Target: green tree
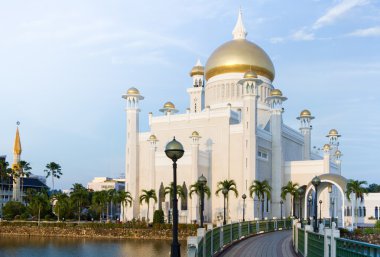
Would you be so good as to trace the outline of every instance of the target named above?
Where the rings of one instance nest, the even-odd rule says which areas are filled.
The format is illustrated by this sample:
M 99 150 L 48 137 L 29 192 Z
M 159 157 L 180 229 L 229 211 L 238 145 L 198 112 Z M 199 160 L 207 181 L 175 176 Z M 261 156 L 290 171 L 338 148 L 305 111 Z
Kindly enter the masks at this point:
M 170 199 L 169 203 L 171 209 L 172 208 L 172 204 L 174 191 L 174 183 L 172 182 L 171 181 L 170 185 L 164 188 L 165 192 L 164 193 L 165 196 L 169 194 Z M 183 199 L 185 198 L 185 194 L 182 186 L 178 185 L 177 186 L 177 197 Z
M 148 207 L 147 214 L 147 223 L 149 223 L 149 214 L 150 204 L 150 200 L 154 200 L 155 204 L 157 202 L 157 198 L 156 193 L 154 189 L 150 189 L 152 190 L 142 190 L 142 194 L 141 194 L 139 199 L 141 205 L 144 201 L 146 203 Z
M 115 189 L 110 189 L 107 191 L 108 195 L 108 204 L 107 208 L 110 204 L 110 215 L 112 221 L 114 217 L 113 212 L 114 207 L 119 203 L 119 199 L 117 190 Z M 108 219 L 108 212 L 107 214 L 107 221 Z
M 133 199 L 130 192 L 128 191 L 119 191 L 118 194 L 119 200 L 123 209 L 123 215 L 122 219 L 123 221 L 127 220 L 125 218 L 126 208 L 128 205 L 129 203 L 129 206 L 132 206 L 132 203 Z
M 46 211 L 50 209 L 50 205 L 48 195 L 45 193 L 47 192 L 40 191 L 42 192 L 37 192 L 32 199 L 29 206 L 30 209 L 32 214 L 35 215 L 37 214 L 38 218 L 38 224 L 40 224 L 40 222 L 41 212 L 45 213 Z
M 43 171 L 46 173 L 46 177 L 47 179 L 50 175 L 52 179 L 52 189 L 54 192 L 54 178 L 60 179 L 59 178 L 62 176 L 61 167 L 60 165 L 54 162 L 51 162 L 46 165 L 46 169 Z
M 295 216 L 295 200 L 298 196 L 298 190 L 299 184 L 297 183 L 293 183 L 292 181 L 288 181 L 288 183 L 284 186 L 281 189 L 281 197 L 284 201 L 285 200 L 287 195 L 289 194 L 291 197 L 292 214 L 289 215 Z
M 356 222 L 357 216 L 356 205 L 359 199 L 362 202 L 364 198 L 364 194 L 368 194 L 367 188 L 363 186 L 368 184 L 367 183 L 366 181 L 352 180 L 352 179 L 348 181 L 346 188 L 346 199 L 347 197 L 348 201 L 351 201 L 350 197 L 352 193 L 353 195 L 354 193 L 355 200 L 355 204 L 353 204 L 352 208 L 354 212 L 354 223 L 357 224 L 357 220 Z
M 255 179 L 249 189 L 250 197 L 254 197 L 255 194 L 260 203 L 261 200 L 262 218 L 263 221 L 264 219 L 264 203 L 265 195 L 269 201 L 271 198 L 271 191 L 272 189 L 267 180 L 260 181 Z M 258 214 L 259 212 L 259 208 L 257 208 Z M 257 207 L 259 206 L 258 204 Z
M 226 197 L 227 199 L 227 213 L 229 213 L 229 192 L 232 191 L 235 195 L 236 199 L 238 196 L 238 192 L 236 184 L 237 183 L 233 180 L 222 180 L 224 181 L 219 181 L 217 184 L 217 189 L 215 193 L 217 197 L 218 195 L 219 197 L 219 193 L 223 191 L 223 189 L 226 189 L 227 191 Z
M 4 191 L 4 186 L 8 181 L 9 183 L 10 175 L 12 174 L 12 170 L 13 169 L 9 168 L 9 163 L 4 160 L 6 159 L 0 158 L 0 177 L 1 189 L 3 193 Z M 5 202 L 4 198 L 5 196 L 5 194 L 3 194 L 3 202 Z
M 91 207 L 95 212 L 99 214 L 99 220 L 101 223 L 102 218 L 104 215 L 104 210 L 108 203 L 108 195 L 107 191 L 103 190 L 102 191 L 98 191 L 94 192 L 92 199 L 92 203 Z
M 31 168 L 30 163 L 23 160 L 22 159 L 19 163 L 20 168 L 19 172 L 19 176 L 23 179 L 20 180 L 21 186 L 21 202 L 23 202 L 24 186 L 24 180 L 25 176 L 27 179 L 31 174 L 30 170 L 32 170 L 32 166 Z
M 3 217 L 6 219 L 14 219 L 14 217 L 18 215 L 22 215 L 26 210 L 26 208 L 22 203 L 14 201 L 10 201 L 6 203 L 3 208 Z
M 71 189 L 72 191 L 70 195 L 70 199 L 71 199 L 78 209 L 78 222 L 80 222 L 82 209 L 88 202 L 88 198 L 89 194 L 88 190 L 82 185 L 78 183 L 75 183 Z
M 204 192 L 204 193 L 207 197 L 207 199 L 209 199 L 211 194 L 210 188 L 206 185 L 202 186 L 204 185 L 202 184 L 197 181 L 197 182 L 193 184 L 190 186 L 189 197 L 192 198 L 192 195 L 195 194 L 198 196 L 198 202 L 199 206 L 201 204 L 200 200 L 202 189 Z M 200 207 L 199 208 L 199 217 L 201 217 L 202 213 L 201 213 L 202 211 Z
M 53 196 L 54 201 L 55 199 L 54 211 L 57 215 L 58 221 L 60 221 L 61 214 L 64 209 L 67 209 L 69 206 L 69 198 L 67 194 L 63 193 L 59 193 Z

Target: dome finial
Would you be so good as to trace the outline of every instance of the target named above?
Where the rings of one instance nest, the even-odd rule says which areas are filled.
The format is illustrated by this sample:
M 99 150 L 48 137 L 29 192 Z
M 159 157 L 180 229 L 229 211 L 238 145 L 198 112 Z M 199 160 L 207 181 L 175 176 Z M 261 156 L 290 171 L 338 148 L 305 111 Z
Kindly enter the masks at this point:
M 233 34 L 233 38 L 234 40 L 239 39 L 246 39 L 247 33 L 242 20 L 242 11 L 240 7 L 239 11 L 238 18 L 235 26 L 232 33 Z

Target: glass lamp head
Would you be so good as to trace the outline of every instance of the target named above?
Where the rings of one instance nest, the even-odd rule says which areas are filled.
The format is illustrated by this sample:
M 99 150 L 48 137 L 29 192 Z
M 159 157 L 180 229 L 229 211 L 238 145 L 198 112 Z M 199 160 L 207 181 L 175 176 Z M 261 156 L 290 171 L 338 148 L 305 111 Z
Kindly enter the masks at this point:
M 168 158 L 173 159 L 171 160 L 176 161 L 182 157 L 184 153 L 184 149 L 181 143 L 176 140 L 175 137 L 174 137 L 172 141 L 171 141 L 166 145 L 165 152 Z
M 311 183 L 312 183 L 314 187 L 318 187 L 320 185 L 321 181 L 319 177 L 317 176 L 316 176 L 312 179 Z

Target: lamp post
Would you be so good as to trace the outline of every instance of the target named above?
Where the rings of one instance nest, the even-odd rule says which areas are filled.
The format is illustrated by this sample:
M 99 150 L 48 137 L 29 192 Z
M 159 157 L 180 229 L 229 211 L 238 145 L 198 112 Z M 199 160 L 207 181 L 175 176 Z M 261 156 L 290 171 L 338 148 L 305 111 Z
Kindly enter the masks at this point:
M 244 194 L 242 195 L 243 203 L 243 222 L 245 222 L 245 206 L 246 194 Z
M 331 200 L 332 202 L 332 196 L 331 198 L 332 190 L 332 185 L 328 186 L 328 192 L 330 196 L 330 203 L 332 206 Z M 332 226 L 333 216 L 333 211 L 330 206 L 330 223 Z
M 304 192 L 304 190 L 301 186 L 299 189 L 298 187 L 299 203 L 299 219 L 302 225 L 302 196 Z
M 203 176 L 203 174 L 199 177 L 198 182 L 200 184 L 201 188 L 200 188 L 201 190 L 200 195 L 201 193 L 200 202 L 200 227 L 203 228 L 204 218 L 204 195 L 205 187 L 207 183 L 207 181 L 206 177 Z
M 313 185 L 315 189 L 315 197 L 314 214 L 314 232 L 317 232 L 318 230 L 317 218 L 318 208 L 318 201 L 317 203 L 318 195 L 318 187 L 321 183 L 321 181 L 319 177 L 317 176 L 315 176 L 312 180 L 311 182 Z
M 170 158 L 173 162 L 173 225 L 172 230 L 173 238 L 171 248 L 171 257 L 180 257 L 180 245 L 178 241 L 178 207 L 177 202 L 178 204 L 177 193 L 177 160 L 181 158 L 183 156 L 184 152 L 183 146 L 180 142 L 176 141 L 175 136 L 172 141 L 167 144 L 165 149 L 165 153 L 169 159 Z
M 331 199 L 332 208 L 332 212 L 331 217 L 332 215 L 331 225 L 332 227 L 332 223 L 334 220 L 334 207 L 335 201 L 334 203 L 334 198 Z
M 321 208 L 322 200 L 319 201 L 320 207 L 320 216 L 319 214 L 320 218 L 320 222 L 318 223 L 322 223 L 321 210 Z
M 283 202 L 284 203 L 282 199 L 280 202 L 280 212 L 281 216 L 280 219 L 284 218 L 283 217 L 282 212 L 283 208 L 282 210 L 283 206 Z
M 224 188 L 222 191 L 224 198 L 224 212 L 223 221 L 223 225 L 226 225 L 226 198 L 228 193 L 228 189 Z

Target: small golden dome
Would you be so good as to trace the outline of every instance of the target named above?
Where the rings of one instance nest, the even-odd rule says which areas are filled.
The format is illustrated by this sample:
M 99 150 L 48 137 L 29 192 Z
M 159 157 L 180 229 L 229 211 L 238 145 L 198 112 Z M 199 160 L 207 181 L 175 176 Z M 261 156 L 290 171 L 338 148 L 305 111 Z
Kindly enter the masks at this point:
M 328 134 L 330 136 L 338 136 L 339 134 L 337 130 L 335 129 L 331 129 Z
M 326 144 L 323 146 L 323 150 L 328 151 L 331 149 L 331 148 L 329 144 Z
M 283 96 L 282 91 L 278 89 L 274 89 L 270 92 L 270 96 Z
M 131 87 L 131 88 L 127 90 L 127 94 L 130 95 L 139 95 L 140 94 L 139 90 L 133 87 Z
M 310 117 L 311 116 L 311 112 L 308 110 L 307 109 L 303 110 L 300 114 L 300 117 Z
M 149 137 L 149 141 L 153 141 L 157 140 L 157 137 L 153 134 Z
M 192 134 L 193 137 L 199 137 L 199 133 L 197 131 L 193 131 Z
M 171 102 L 169 101 L 165 103 L 163 107 L 163 108 L 174 109 L 175 109 L 175 105 Z
M 247 71 L 244 75 L 244 78 L 247 79 L 257 78 L 257 74 L 255 72 L 251 71 Z
M 204 73 L 204 67 L 202 66 L 194 66 L 190 72 L 190 75 L 191 77 L 195 75 L 202 75 L 203 77 Z
M 341 151 L 339 150 L 338 149 L 335 153 L 335 155 L 339 157 L 340 156 L 342 155 Z

